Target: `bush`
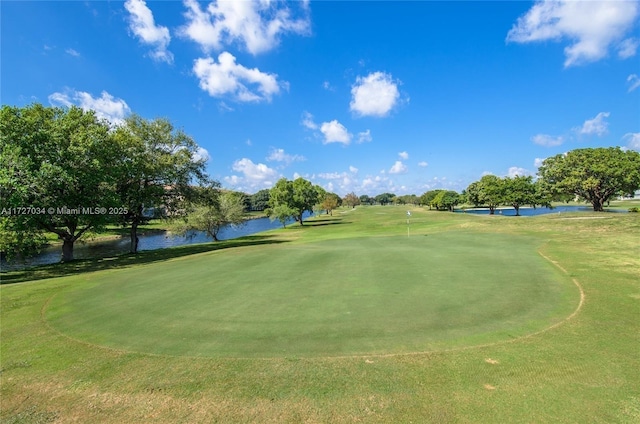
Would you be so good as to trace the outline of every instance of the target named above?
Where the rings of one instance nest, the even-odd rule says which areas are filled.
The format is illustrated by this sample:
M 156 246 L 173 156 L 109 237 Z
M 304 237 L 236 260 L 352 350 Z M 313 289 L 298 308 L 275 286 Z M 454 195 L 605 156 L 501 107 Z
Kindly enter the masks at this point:
M 640 212 L 640 208 L 636 207 L 632 207 L 631 209 L 630 207 L 628 211 L 631 213 L 636 213 Z

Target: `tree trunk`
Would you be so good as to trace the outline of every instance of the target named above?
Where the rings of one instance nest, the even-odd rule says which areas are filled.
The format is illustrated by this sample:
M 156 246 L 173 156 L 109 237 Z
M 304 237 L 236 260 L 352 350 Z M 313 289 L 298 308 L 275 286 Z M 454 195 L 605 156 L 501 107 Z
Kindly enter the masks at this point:
M 520 208 L 518 204 L 517 206 L 515 205 L 514 204 L 514 208 L 516 212 L 516 216 L 520 216 L 519 211 Z
M 138 223 L 139 222 L 135 221 L 131 223 L 130 236 L 130 253 L 137 253 L 139 241 L 137 234 Z
M 64 240 L 63 238 L 62 257 L 62 262 L 68 262 L 73 261 L 74 257 L 73 256 L 73 252 L 74 242 L 73 238 L 69 239 L 65 238 Z
M 594 198 L 592 202 L 593 206 L 593 210 L 596 212 L 602 212 L 604 211 L 603 206 L 604 202 L 602 198 Z
M 302 214 L 300 214 L 297 219 L 301 226 L 303 225 L 303 219 Z

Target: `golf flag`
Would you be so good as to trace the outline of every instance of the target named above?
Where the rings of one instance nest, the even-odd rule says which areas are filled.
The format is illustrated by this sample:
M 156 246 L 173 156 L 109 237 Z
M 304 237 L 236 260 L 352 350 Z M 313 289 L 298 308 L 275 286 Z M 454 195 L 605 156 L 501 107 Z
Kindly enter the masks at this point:
M 407 216 L 411 216 L 411 212 L 409 211 L 407 211 Z

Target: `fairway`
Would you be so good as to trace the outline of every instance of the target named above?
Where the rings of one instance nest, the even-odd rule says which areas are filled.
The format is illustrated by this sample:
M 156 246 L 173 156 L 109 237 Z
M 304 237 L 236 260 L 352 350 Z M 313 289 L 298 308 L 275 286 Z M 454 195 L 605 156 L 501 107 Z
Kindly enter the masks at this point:
M 126 351 L 179 356 L 216 357 L 312 357 L 401 354 L 458 348 L 506 341 L 539 331 L 564 319 L 576 309 L 579 299 L 578 289 L 568 278 L 536 252 L 541 240 L 525 236 L 451 231 L 427 235 L 333 239 L 300 244 L 253 246 L 217 251 L 175 259 L 158 264 L 87 275 L 84 285 L 71 287 L 52 298 L 45 310 L 45 319 L 56 330 L 76 340 Z

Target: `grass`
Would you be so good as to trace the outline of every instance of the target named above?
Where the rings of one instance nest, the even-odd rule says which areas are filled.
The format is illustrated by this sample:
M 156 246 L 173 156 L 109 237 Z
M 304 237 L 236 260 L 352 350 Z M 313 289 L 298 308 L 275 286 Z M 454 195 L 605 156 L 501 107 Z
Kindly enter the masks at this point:
M 186 316 L 192 296 L 175 300 L 161 291 L 180 293 L 172 287 L 190 284 L 187 277 L 170 284 L 169 270 L 182 267 L 199 276 L 225 274 L 220 284 L 229 292 L 202 286 L 203 293 L 216 294 L 227 314 L 257 311 L 239 331 L 249 331 L 252 327 L 290 329 L 276 322 L 277 315 L 301 317 L 339 309 L 339 298 L 352 298 L 363 314 L 367 304 L 355 301 L 355 290 L 381 291 L 375 306 L 383 314 L 395 312 L 410 335 L 418 296 L 408 297 L 394 305 L 393 292 L 372 275 L 359 280 L 345 261 L 355 257 L 359 261 L 358 240 L 375 250 L 375 242 L 383 238 L 394 247 L 371 269 L 401 269 L 393 252 L 401 248 L 406 236 L 405 207 L 361 207 L 353 211 L 344 209 L 325 221 L 274 231 L 213 251 L 215 244 L 202 245 L 197 252 L 180 249 L 115 258 L 107 262 L 87 262 L 71 275 L 63 276 L 70 269 L 51 267 L 31 272 L 42 280 L 2 286 L 0 420 L 8 422 L 475 422 L 638 422 L 640 418 L 640 372 L 638 368 L 640 287 L 640 218 L 635 214 L 561 214 L 524 218 L 476 216 L 412 210 L 411 244 L 402 252 L 412 257 L 425 249 L 430 255 L 418 265 L 426 267 L 442 262 L 461 272 L 439 282 L 450 280 L 452 293 L 463 293 L 455 284 L 481 273 L 499 275 L 518 271 L 519 266 L 510 267 L 510 256 L 523 259 L 529 285 L 538 273 L 550 284 L 554 281 L 567 289 L 557 293 L 541 290 L 539 300 L 508 296 L 507 289 L 535 293 L 535 288 L 500 286 L 484 291 L 481 303 L 510 299 L 501 307 L 467 304 L 477 316 L 488 318 L 491 310 L 501 311 L 512 302 L 524 302 L 512 308 L 518 312 L 529 305 L 531 317 L 508 324 L 497 318 L 495 331 L 461 334 L 456 344 L 445 336 L 434 341 L 420 340 L 420 330 L 407 339 L 364 349 L 354 344 L 345 355 L 333 355 L 330 343 L 282 355 L 272 353 L 266 358 L 230 358 L 198 341 L 191 348 L 198 358 L 177 356 L 172 347 L 146 346 L 137 353 L 119 333 L 139 333 L 139 329 L 109 328 L 99 319 L 112 320 L 111 307 L 81 314 L 82 306 L 100 306 L 99 298 L 130 313 L 117 302 L 141 302 L 143 289 L 168 307 L 152 307 L 150 327 L 157 326 L 160 314 L 167 323 L 199 318 Z M 303 311 L 276 311 L 283 305 L 294 305 L 301 292 L 284 290 L 274 278 L 269 288 L 281 291 L 269 308 L 259 302 L 274 296 L 255 292 L 247 299 L 230 297 L 236 285 L 251 283 L 250 269 L 237 274 L 223 269 L 226 262 L 244 265 L 283 253 L 279 266 L 284 272 L 297 261 L 323 263 L 320 258 L 309 259 L 315 248 L 328 256 L 314 277 L 331 286 Z M 493 248 L 495 261 L 474 270 L 463 247 Z M 536 331 L 570 315 L 579 298 L 574 280 L 584 291 L 584 303 L 575 316 L 544 332 Z M 506 328 L 530 336 L 512 339 L 499 333 Z M 436 349 L 423 353 L 408 353 L 432 342 Z M 405 290 L 420 290 L 410 280 L 399 279 Z M 354 277 L 350 286 L 337 284 L 344 275 Z M 2 276 L 17 281 L 26 279 L 25 273 Z M 365 314 L 375 327 L 376 314 Z M 147 276 L 157 275 L 157 288 Z M 202 271 L 202 263 L 210 263 L 213 268 Z M 338 291 L 339 297 L 320 302 Z M 127 316 L 119 321 L 136 324 Z M 366 354 L 388 352 L 390 356 Z M 386 279 L 396 281 L 393 272 Z

